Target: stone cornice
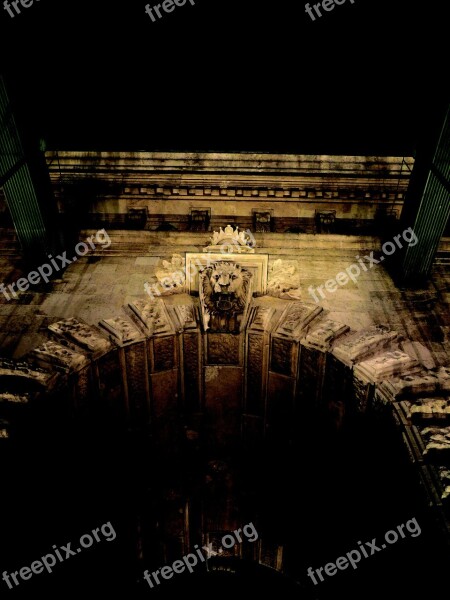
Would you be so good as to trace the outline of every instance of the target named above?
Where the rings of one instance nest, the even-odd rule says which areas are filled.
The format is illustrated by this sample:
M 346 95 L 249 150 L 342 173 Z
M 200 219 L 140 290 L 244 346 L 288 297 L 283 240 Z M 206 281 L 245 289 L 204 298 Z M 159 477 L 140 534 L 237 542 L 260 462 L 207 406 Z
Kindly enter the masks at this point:
M 324 199 L 375 200 L 403 199 L 414 162 L 413 158 L 357 156 L 276 155 L 243 153 L 238 154 L 149 153 L 53 151 L 46 153 L 51 179 L 56 188 L 95 181 L 101 188 L 102 196 L 124 197 L 149 196 L 167 199 L 189 197 L 246 198 L 259 197 L 277 201 L 320 198 Z

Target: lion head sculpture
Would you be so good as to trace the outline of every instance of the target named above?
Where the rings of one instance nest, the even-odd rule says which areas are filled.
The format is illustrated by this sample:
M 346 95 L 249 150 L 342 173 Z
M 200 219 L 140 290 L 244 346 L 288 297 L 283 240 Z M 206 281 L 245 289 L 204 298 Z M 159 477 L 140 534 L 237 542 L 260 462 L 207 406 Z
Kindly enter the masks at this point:
M 252 295 L 252 273 L 234 262 L 220 261 L 214 263 L 201 271 L 199 289 L 205 330 L 235 332 L 239 331 L 241 321 Z

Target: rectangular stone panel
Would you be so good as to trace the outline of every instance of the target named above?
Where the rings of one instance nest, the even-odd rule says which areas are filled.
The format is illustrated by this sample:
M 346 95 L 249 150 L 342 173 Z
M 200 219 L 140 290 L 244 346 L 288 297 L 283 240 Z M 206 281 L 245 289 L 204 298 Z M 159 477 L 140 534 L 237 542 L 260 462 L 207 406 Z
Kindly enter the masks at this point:
M 180 411 L 178 389 L 178 369 L 151 374 L 151 417 L 156 443 L 168 444 L 175 451 L 181 428 Z
M 322 407 L 322 394 L 324 378 L 326 357 L 324 352 L 306 347 L 300 346 L 299 364 L 297 386 L 297 413 L 301 414 L 302 410 L 319 409 Z
M 153 338 L 152 342 L 152 371 L 156 372 L 169 370 L 174 368 L 176 359 L 175 352 L 175 336 L 170 336 Z
M 273 336 L 271 346 L 271 356 L 270 367 L 271 371 L 289 376 L 295 374 L 295 361 L 298 351 L 298 344 L 289 340 Z
M 267 398 L 266 421 L 266 436 L 270 439 L 283 443 L 292 438 L 293 432 L 293 423 L 295 399 L 295 378 L 287 377 L 273 373 L 269 373 Z
M 149 404 L 149 389 L 146 340 L 132 345 L 125 348 L 125 358 L 130 416 L 133 422 L 142 425 L 149 421 L 149 416 L 148 410 Z
M 200 383 L 201 373 L 201 359 L 200 354 L 201 338 L 197 332 L 192 333 L 183 333 L 183 358 L 184 380 L 184 392 L 185 408 L 187 413 L 198 412 L 201 410 L 201 387 Z
M 264 362 L 264 346 L 265 336 L 262 334 L 249 334 L 247 338 L 247 354 L 246 391 L 246 403 L 245 412 L 249 414 L 263 416 L 264 414 L 264 381 L 265 375 Z
M 119 350 L 115 349 L 97 360 L 94 366 L 94 372 L 97 383 L 101 405 L 101 409 L 105 412 L 105 416 L 115 419 L 123 419 L 125 412 L 123 382 L 119 357 Z
M 204 338 L 206 345 L 206 362 L 210 365 L 214 364 L 223 365 L 237 365 L 241 364 L 241 356 L 240 347 L 243 340 L 243 334 L 215 333 L 207 333 Z
M 241 438 L 241 419 L 243 399 L 243 368 L 226 366 L 204 366 L 205 414 L 208 431 L 207 434 L 213 444 L 220 447 L 235 443 Z

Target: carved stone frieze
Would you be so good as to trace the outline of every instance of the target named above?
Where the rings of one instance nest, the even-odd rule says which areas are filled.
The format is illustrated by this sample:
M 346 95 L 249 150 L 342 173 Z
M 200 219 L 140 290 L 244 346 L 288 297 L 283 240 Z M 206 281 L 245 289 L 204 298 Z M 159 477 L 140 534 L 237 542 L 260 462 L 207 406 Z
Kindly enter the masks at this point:
M 75 371 L 87 365 L 89 361 L 86 355 L 75 351 L 58 343 L 51 341 L 47 341 L 32 351 L 31 354 L 37 360 L 51 366 L 61 367 L 67 370 Z
M 378 325 L 356 333 L 350 334 L 344 338 L 339 339 L 332 350 L 332 354 L 348 366 L 352 366 L 356 362 L 365 358 L 377 351 L 383 349 L 397 338 L 397 332 L 391 331 L 389 327 Z
M 136 300 L 128 305 L 144 326 L 148 335 L 168 334 L 174 332 L 165 306 L 162 300 L 158 299 L 153 301 L 140 300 Z
M 56 322 L 49 326 L 49 330 L 57 336 L 75 344 L 87 352 L 99 354 L 108 352 L 112 347 L 110 342 L 98 333 L 96 329 L 76 318 L 69 318 L 64 320 Z
M 134 326 L 131 322 L 121 317 L 113 318 L 102 320 L 99 324 L 108 331 L 112 340 L 120 346 L 135 342 L 144 339 L 142 335 Z

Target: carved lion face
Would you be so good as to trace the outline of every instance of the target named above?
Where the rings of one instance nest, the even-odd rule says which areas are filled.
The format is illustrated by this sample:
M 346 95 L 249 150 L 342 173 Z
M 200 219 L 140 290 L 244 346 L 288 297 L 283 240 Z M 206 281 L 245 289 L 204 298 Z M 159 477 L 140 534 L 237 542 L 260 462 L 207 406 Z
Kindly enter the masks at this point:
M 210 282 L 214 294 L 237 294 L 243 285 L 243 277 L 241 267 L 233 263 L 221 262 L 215 264 L 210 276 Z

